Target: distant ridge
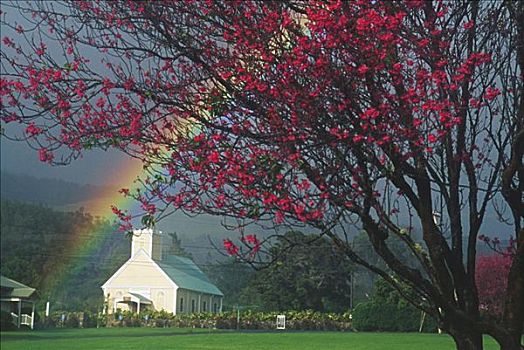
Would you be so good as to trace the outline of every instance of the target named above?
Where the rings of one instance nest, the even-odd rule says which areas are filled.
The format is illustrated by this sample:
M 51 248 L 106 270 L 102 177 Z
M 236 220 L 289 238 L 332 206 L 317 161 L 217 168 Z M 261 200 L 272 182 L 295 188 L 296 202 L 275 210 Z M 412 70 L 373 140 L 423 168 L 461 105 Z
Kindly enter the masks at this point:
M 101 193 L 105 191 L 111 191 L 112 187 L 89 185 L 83 185 L 58 179 L 48 178 L 41 178 L 25 174 L 18 174 L 2 171 L 0 174 L 0 182 L 1 198 L 3 199 L 26 202 L 45 204 L 53 206 L 70 206 L 79 203 L 88 201 L 93 198 L 95 193 Z

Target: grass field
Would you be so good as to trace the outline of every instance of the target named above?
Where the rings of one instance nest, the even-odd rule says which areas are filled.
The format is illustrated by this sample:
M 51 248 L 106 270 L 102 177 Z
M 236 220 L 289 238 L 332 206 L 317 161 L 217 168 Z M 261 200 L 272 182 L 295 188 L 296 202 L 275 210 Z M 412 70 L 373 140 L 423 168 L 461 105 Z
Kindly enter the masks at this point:
M 394 350 L 454 350 L 454 344 L 451 338 L 446 335 L 410 333 L 352 333 L 330 332 L 247 332 L 218 331 L 211 332 L 207 330 L 162 328 L 102 328 L 96 329 L 41 330 L 21 332 L 1 332 L 1 350 L 136 350 L 150 349 L 161 350 L 167 349 L 182 350 L 238 350 L 294 349 L 301 350 L 320 350 L 324 349 L 335 350 L 341 349 L 362 350 L 377 350 L 381 349 Z M 494 350 L 498 348 L 492 340 L 486 338 L 485 350 Z

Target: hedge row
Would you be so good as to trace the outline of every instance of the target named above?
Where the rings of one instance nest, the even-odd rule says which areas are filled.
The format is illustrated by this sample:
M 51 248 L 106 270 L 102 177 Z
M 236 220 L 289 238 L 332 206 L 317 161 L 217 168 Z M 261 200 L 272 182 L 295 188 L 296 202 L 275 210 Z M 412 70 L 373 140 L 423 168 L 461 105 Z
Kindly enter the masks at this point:
M 277 315 L 282 314 L 286 316 L 286 329 L 293 330 L 320 330 L 343 331 L 353 330 L 364 331 L 393 331 L 406 332 L 419 330 L 421 315 L 420 311 L 412 307 L 369 302 L 358 305 L 353 312 L 351 320 L 349 312 L 343 314 L 325 313 L 310 311 L 262 312 L 244 311 L 240 312 L 240 322 L 237 324 L 237 313 L 233 311 L 218 313 L 173 314 L 163 311 L 146 312 L 139 314 L 128 312 L 122 312 L 111 315 L 106 315 L 87 312 L 55 312 L 40 322 L 36 327 L 63 327 L 67 328 L 90 327 L 166 327 L 189 328 L 236 329 L 265 330 L 272 330 L 276 328 L 276 321 Z M 430 318 L 426 316 L 423 329 L 426 333 L 436 331 L 436 322 Z
M 46 327 L 64 327 L 68 328 L 89 327 L 157 327 L 233 329 L 271 330 L 276 328 L 276 316 L 282 314 L 286 316 L 286 329 L 297 330 L 329 330 L 346 331 L 351 329 L 350 313 L 341 314 L 316 312 L 307 310 L 308 311 L 266 312 L 240 311 L 240 322 L 237 324 L 237 313 L 233 311 L 218 313 L 171 314 L 163 311 L 157 312 L 146 312 L 138 314 L 129 312 L 122 312 L 111 315 L 71 312 L 54 312 L 46 321 Z
M 56 311 L 51 313 L 49 317 L 42 317 L 42 322 L 37 326 L 42 326 L 45 328 L 52 328 L 56 327 L 71 328 L 85 328 L 104 327 L 106 324 L 106 318 L 103 314 L 88 312 L 76 312 L 60 311 Z
M 353 325 L 355 330 L 362 331 L 380 331 L 403 332 L 410 332 L 419 331 L 422 316 L 421 311 L 410 306 L 405 306 L 381 303 L 368 302 L 357 305 L 353 313 Z M 423 332 L 435 332 L 437 328 L 435 320 L 426 315 L 423 327 Z

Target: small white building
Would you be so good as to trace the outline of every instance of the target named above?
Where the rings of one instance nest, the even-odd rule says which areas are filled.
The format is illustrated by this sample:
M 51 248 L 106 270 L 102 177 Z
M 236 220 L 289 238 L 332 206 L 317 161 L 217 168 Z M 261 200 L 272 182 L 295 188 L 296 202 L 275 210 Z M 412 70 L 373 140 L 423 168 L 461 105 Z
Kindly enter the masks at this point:
M 34 324 L 35 300 L 36 290 L 12 279 L 10 279 L 4 276 L 0 276 L 0 306 L 1 310 L 10 314 L 13 322 L 19 329 L 23 325 L 29 326 L 33 330 Z
M 162 235 L 150 229 L 133 230 L 131 253 L 130 259 L 112 276 L 102 285 L 108 313 L 113 313 L 118 309 L 131 311 L 139 313 L 146 307 L 157 311 L 164 310 L 172 313 L 221 312 L 223 294 L 190 259 L 164 253 L 162 245 Z

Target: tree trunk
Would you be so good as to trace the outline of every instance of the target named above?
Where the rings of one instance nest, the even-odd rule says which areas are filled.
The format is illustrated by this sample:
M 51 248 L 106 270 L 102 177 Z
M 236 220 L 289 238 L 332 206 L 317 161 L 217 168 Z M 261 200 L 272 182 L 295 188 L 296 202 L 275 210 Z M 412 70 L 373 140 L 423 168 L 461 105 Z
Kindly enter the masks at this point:
M 497 334 L 492 334 L 493 338 L 497 341 L 499 345 L 501 350 L 524 350 L 524 346 L 521 343 L 521 336 L 516 337 L 511 333 L 513 332 L 505 331 L 503 332 L 497 332 Z
M 482 333 L 473 329 L 466 328 L 462 325 L 458 327 L 455 325 L 451 325 L 449 329 L 449 333 L 452 337 L 456 345 L 456 350 L 483 350 L 483 342 Z
M 520 340 L 519 338 L 516 342 L 514 338 L 512 337 L 508 337 L 508 338 L 500 342 L 499 341 L 500 349 L 503 350 L 523 350 L 524 348 L 523 344 L 522 346 Z
M 483 350 L 483 336 L 482 332 L 473 326 L 462 323 L 455 322 L 449 323 L 444 328 L 447 333 L 452 337 L 456 345 L 456 350 Z M 521 335 L 515 337 L 513 333 L 503 327 L 497 326 L 489 327 L 490 330 L 485 329 L 498 344 L 501 350 L 524 350 L 524 344 L 521 343 Z

